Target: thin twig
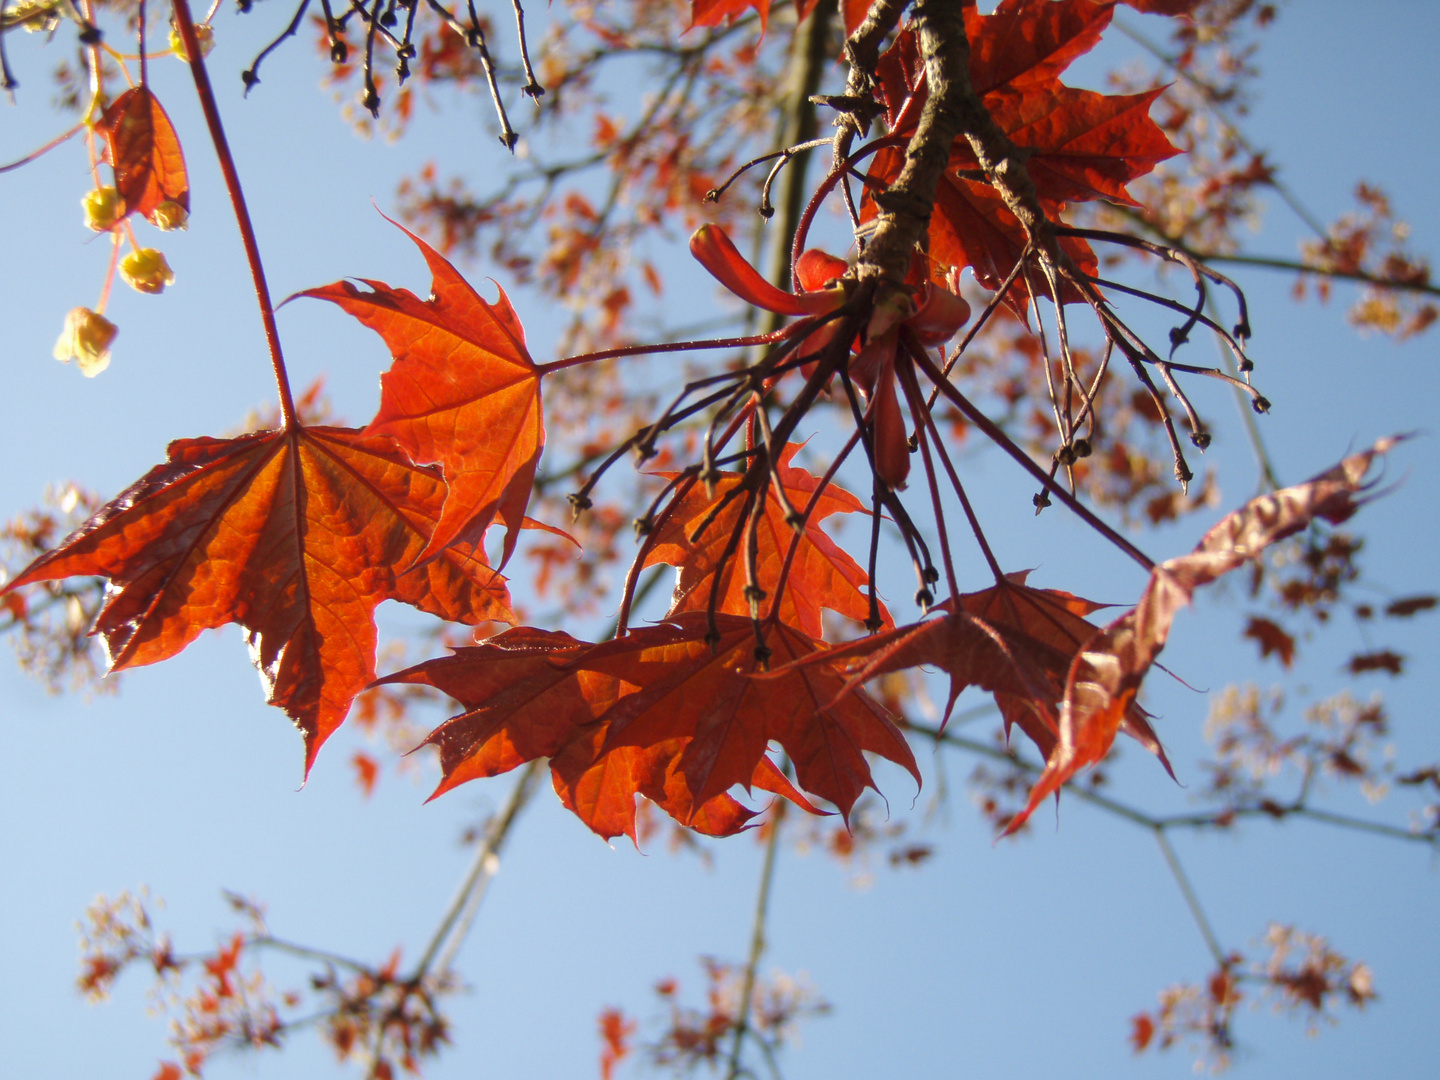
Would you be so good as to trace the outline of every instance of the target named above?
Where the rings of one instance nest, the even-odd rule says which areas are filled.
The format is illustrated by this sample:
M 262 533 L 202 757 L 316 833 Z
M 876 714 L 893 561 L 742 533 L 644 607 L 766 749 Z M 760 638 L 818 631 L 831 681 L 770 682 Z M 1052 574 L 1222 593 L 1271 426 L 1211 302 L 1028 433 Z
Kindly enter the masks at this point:
M 911 354 L 917 365 L 953 404 L 987 436 L 1083 520 L 1146 570 L 1152 572 L 1156 564 L 1136 546 L 1100 519 L 1091 511 L 1057 484 L 1019 447 L 992 421 L 944 377 L 922 349 L 914 349 Z
M 741 1055 L 744 1039 L 750 1028 L 751 1000 L 757 979 L 758 967 L 765 949 L 765 926 L 778 849 L 778 842 L 786 807 L 784 801 L 777 799 L 774 804 L 761 874 L 752 929 L 750 949 L 744 974 L 741 995 L 727 1071 L 727 1080 L 736 1080 L 741 1074 Z
M 240 74 L 245 86 L 245 94 L 247 97 L 251 88 L 260 82 L 258 70 L 264 59 L 281 45 L 285 39 L 295 35 L 311 0 L 302 0 L 292 20 L 282 32 L 258 54 L 249 68 Z M 331 22 L 327 17 L 327 28 Z
M 85 129 L 86 125 L 83 121 L 54 139 L 19 160 L 0 167 L 0 174 L 22 167 L 37 159 L 50 150 L 60 145 Z
M 545 763 L 537 758 L 529 763 L 520 774 L 504 807 L 492 820 L 469 868 L 440 921 L 408 981 L 417 986 L 435 963 L 438 973 L 443 975 L 449 968 L 472 923 L 486 887 L 498 868 L 498 856 L 518 816 L 536 790 L 538 776 Z
M 522 92 L 536 101 L 545 94 L 544 87 L 537 81 L 528 52 L 523 8 L 520 0 L 513 0 L 516 22 L 518 43 L 523 69 L 528 83 L 522 88 Z M 413 11 L 416 5 L 412 3 L 411 10 Z
M 1203 938 L 1217 965 L 1223 965 L 1225 954 L 1183 867 L 1170 842 L 1163 827 L 1156 826 L 1153 833 L 1170 871 Z

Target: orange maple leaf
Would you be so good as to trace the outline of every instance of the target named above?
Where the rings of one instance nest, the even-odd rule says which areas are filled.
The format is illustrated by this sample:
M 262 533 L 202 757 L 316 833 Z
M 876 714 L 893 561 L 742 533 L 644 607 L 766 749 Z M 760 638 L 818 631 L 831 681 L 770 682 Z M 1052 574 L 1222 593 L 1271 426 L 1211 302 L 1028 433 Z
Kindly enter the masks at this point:
M 418 559 L 423 562 L 461 537 L 480 542 L 486 529 L 497 519 L 507 528 L 501 565 L 508 561 L 518 537 L 544 443 L 539 371 L 526 350 L 523 329 L 503 290 L 494 304 L 484 301 L 445 258 L 418 237 L 401 227 L 420 249 L 432 273 L 432 296 L 424 302 L 408 291 L 365 279 L 366 292 L 346 280 L 297 294 L 332 301 L 382 336 L 395 360 L 383 377 L 380 409 L 367 431 L 392 435 L 416 463 L 440 465 L 450 492 L 438 524 Z
M 126 213 L 138 213 L 153 222 L 155 209 L 168 200 L 189 211 L 188 179 L 179 141 L 165 111 L 147 86 L 140 85 L 124 92 L 105 109 L 97 129 L 103 133 L 115 174 L 117 191 L 124 200 Z
M 80 575 L 109 578 L 109 596 L 92 632 L 102 636 L 112 671 L 156 662 L 177 654 L 204 630 L 234 622 L 247 629 L 251 653 L 273 704 L 283 708 L 305 735 L 307 773 L 321 744 L 342 723 L 356 694 L 374 678 L 375 608 L 384 599 L 400 600 L 453 622 L 514 621 L 504 580 L 470 544 L 453 547 L 431 562 L 407 572 L 430 537 L 445 497 L 445 484 L 436 470 L 413 465 L 392 439 L 348 429 L 298 426 L 291 430 L 258 432 L 233 439 L 189 439 L 170 444 L 168 458 L 6 586 L 6 591 L 31 583 Z
M 693 535 L 715 507 L 743 481 L 743 474 L 724 472 L 714 486 L 714 498 L 708 497 L 703 486 L 695 482 L 681 494 L 659 528 L 643 565 L 666 564 L 679 568 L 670 614 L 708 610 L 712 586 L 719 589 L 715 610 L 737 615 L 749 615 L 743 560 L 737 554 L 726 563 L 716 584 L 715 572 L 732 534 L 745 513 L 746 499 L 734 496 L 697 538 Z M 867 512 L 855 496 L 832 482 L 821 494 L 799 540 L 777 618 L 817 640 L 823 635 L 822 607 L 863 623 L 869 617 L 868 577 L 863 569 L 820 528 L 820 522 L 834 513 Z M 796 534 L 786 520 L 786 509 L 771 487 L 758 532 L 757 582 L 771 599 Z M 791 443 L 781 452 L 776 472 L 792 507 L 803 512 L 818 486 L 818 477 L 790 464 L 801 445 Z M 879 612 L 886 627 L 894 624 L 882 605 Z M 668 480 L 679 474 L 661 473 Z
M 635 795 L 643 794 L 694 829 L 712 835 L 726 835 L 742 829 L 753 813 L 724 793 L 697 807 L 683 786 L 667 782 L 666 761 L 675 747 L 630 748 L 598 759 L 607 728 L 599 720 L 621 695 L 636 690 L 606 673 L 586 670 L 576 664 L 593 647 L 562 632 L 517 626 L 481 643 L 388 676 L 378 683 L 405 682 L 432 685 L 461 703 L 468 711 L 442 724 L 424 741 L 440 750 L 442 778 L 431 799 L 469 780 L 497 775 L 538 757 L 550 757 L 554 785 L 564 804 L 605 839 L 625 833 L 634 839 Z M 805 803 L 768 759 L 757 766 L 751 783 Z

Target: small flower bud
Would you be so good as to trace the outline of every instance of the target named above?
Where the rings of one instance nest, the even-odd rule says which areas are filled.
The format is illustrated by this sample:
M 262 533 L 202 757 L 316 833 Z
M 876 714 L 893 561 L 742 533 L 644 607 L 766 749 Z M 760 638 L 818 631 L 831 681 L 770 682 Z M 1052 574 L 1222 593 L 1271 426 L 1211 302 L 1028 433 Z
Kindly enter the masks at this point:
M 195 23 L 195 31 L 202 57 L 208 56 L 214 46 L 214 33 L 212 27 L 203 23 Z M 172 23 L 169 36 L 169 45 L 174 54 L 183 61 L 188 63 L 190 59 L 183 40 L 177 27 Z
M 144 248 L 132 252 L 120 261 L 120 275 L 133 288 L 143 293 L 158 294 L 175 281 L 175 276 L 162 253 L 155 249 Z
M 81 199 L 85 214 L 85 223 L 87 227 L 97 232 L 109 231 L 124 217 L 126 208 L 124 199 L 120 196 L 116 188 L 106 186 L 90 191 Z
M 163 231 L 185 230 L 188 226 L 188 212 L 185 208 L 175 201 L 168 200 L 158 205 L 152 213 L 151 219 L 153 224 Z
M 85 307 L 78 307 L 68 312 L 64 328 L 53 350 L 55 358 L 63 362 L 77 361 L 81 372 L 88 377 L 93 377 L 105 369 L 110 361 L 110 346 L 118 332 L 118 327 L 107 319 Z

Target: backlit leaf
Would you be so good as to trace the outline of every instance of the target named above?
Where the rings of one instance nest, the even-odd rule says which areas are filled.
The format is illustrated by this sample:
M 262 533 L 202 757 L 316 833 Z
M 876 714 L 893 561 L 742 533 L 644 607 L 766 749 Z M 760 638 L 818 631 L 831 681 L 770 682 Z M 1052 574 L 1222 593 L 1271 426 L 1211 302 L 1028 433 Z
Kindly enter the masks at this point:
M 381 406 L 368 431 L 392 435 L 416 462 L 440 465 L 449 486 L 449 496 L 434 534 L 418 558 L 423 561 L 461 537 L 478 541 L 496 519 L 507 528 L 502 565 L 514 550 L 544 443 L 539 373 L 526 350 L 522 326 L 502 289 L 495 304 L 484 301 L 440 253 L 404 229 L 420 249 L 433 276 L 431 297 L 423 302 L 409 291 L 366 280 L 367 291 L 346 280 L 298 294 L 332 301 L 382 336 L 395 359 L 392 368 L 382 376 Z
M 709 641 L 706 616 L 690 612 L 595 646 L 560 634 L 517 627 L 481 645 L 402 671 L 381 681 L 426 683 L 456 697 L 468 710 L 436 730 L 428 741 L 440 747 L 444 778 L 437 793 L 468 779 L 502 772 L 536 757 L 550 757 L 555 788 L 565 804 L 601 836 L 634 835 L 635 795 L 645 795 L 683 824 L 714 835 L 734 832 L 753 815 L 726 794 L 736 785 L 772 791 L 814 809 L 774 765 L 766 751 L 775 742 L 791 757 L 800 788 L 832 802 L 847 814 L 865 787 L 874 785 L 865 753 L 877 753 L 919 776 L 909 747 L 882 707 L 863 694 L 842 695 L 844 676 L 824 663 L 802 668 L 794 662 L 814 652 L 816 644 L 798 631 L 778 625 L 766 639 L 775 663 L 790 668 L 759 679 L 753 627 L 748 618 L 718 615 L 719 642 Z
M 166 113 L 147 86 L 140 85 L 124 92 L 107 107 L 98 126 L 105 136 L 119 194 L 124 200 L 127 212 L 135 212 L 154 222 L 155 209 L 166 201 L 174 202 L 189 211 L 188 179 L 180 144 Z
M 17 576 L 6 588 L 79 575 L 108 577 L 110 591 L 93 632 L 102 636 L 113 670 L 148 664 L 176 655 L 204 630 L 234 622 L 243 626 L 271 703 L 283 708 L 305 735 L 307 773 L 320 746 L 343 721 L 356 694 L 374 678 L 375 606 L 393 598 L 455 622 L 513 621 L 504 581 L 471 546 L 456 546 L 432 562 L 407 572 L 431 535 L 446 493 L 437 471 L 413 465 L 390 438 L 341 428 L 297 427 L 292 431 L 265 431 L 230 439 L 195 439 L 172 442 L 166 463 L 156 467 L 64 541 Z
M 865 511 L 860 501 L 833 482 L 825 490 L 810 517 L 794 558 L 778 618 L 817 640 L 823 633 L 821 609 L 826 608 L 862 623 L 868 616 L 867 574 L 821 530 L 820 523 L 832 514 Z M 698 482 L 689 487 L 657 534 L 644 565 L 668 564 L 679 568 L 670 615 L 707 610 L 718 563 L 744 510 L 745 498 L 735 497 L 695 541 L 689 539 L 715 505 L 741 482 L 740 473 L 722 473 L 712 500 Z M 759 528 L 759 547 L 756 565 L 758 583 L 771 600 L 795 533 L 785 519 L 785 509 L 771 490 Z M 793 508 L 803 510 L 818 485 L 818 477 L 790 464 L 800 447 L 793 443 L 782 452 L 777 470 Z M 738 554 L 726 564 L 720 576 L 717 611 L 746 616 L 750 608 L 744 593 L 746 578 L 743 559 Z M 881 616 L 887 626 L 893 624 L 882 605 Z

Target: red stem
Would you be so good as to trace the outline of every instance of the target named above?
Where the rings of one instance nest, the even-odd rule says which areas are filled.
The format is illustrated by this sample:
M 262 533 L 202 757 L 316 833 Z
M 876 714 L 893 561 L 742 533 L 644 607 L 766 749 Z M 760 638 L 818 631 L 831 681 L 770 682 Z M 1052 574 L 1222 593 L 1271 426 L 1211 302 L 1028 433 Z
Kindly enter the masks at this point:
M 756 345 L 770 344 L 796 336 L 799 329 L 808 327 L 810 322 L 798 322 L 769 333 L 744 337 L 673 343 L 636 345 L 578 355 L 536 366 L 535 371 L 541 376 L 557 371 L 601 360 L 620 357 L 670 352 L 746 347 Z
M 836 185 L 858 162 L 887 146 L 896 146 L 906 141 L 906 136 L 885 136 L 864 145 L 831 170 L 813 195 L 801 215 L 792 244 L 791 264 L 792 268 L 792 290 L 803 291 L 797 269 L 809 229 L 820 206 Z
M 933 419 L 924 405 L 924 401 L 912 363 L 903 351 L 896 356 L 895 372 L 907 400 L 915 427 L 915 438 L 922 457 L 936 523 L 940 548 L 947 576 L 951 600 L 958 605 L 960 593 L 958 587 L 938 483 L 927 430 L 928 425 L 933 431 Z M 882 371 L 880 378 L 886 377 Z
M 860 441 L 860 433 L 857 429 L 852 434 L 818 482 L 801 514 L 799 525 L 794 527 L 795 533 L 791 538 L 774 590 L 774 599 L 766 620 L 767 624 L 777 623 L 781 603 L 792 566 L 812 514 L 844 461 Z
M 0 173 L 4 173 L 21 167 L 37 159 L 50 150 L 63 143 L 86 128 L 83 121 L 69 130 L 22 158 L 14 162 L 0 166 Z
M 909 351 L 915 364 L 952 404 L 1001 449 L 1041 483 L 1043 490 L 1047 490 L 1089 525 L 1148 572 L 1156 568 L 1156 563 L 1062 488 L 996 425 L 951 383 L 920 348 L 912 347 Z
M 645 536 L 628 572 L 622 595 L 622 602 L 614 636 L 619 637 L 628 632 L 628 624 L 636 586 L 643 561 L 655 544 L 655 538 L 668 523 L 679 503 L 694 486 L 697 478 L 691 477 L 677 485 L 675 494 Z M 753 403 L 743 407 L 732 420 L 718 442 L 723 447 L 748 417 L 750 410 L 754 408 Z
M 288 431 L 297 426 L 294 403 L 284 361 L 272 303 L 257 243 L 241 185 L 222 125 L 187 0 L 172 0 L 177 26 L 185 46 L 197 91 L 233 207 L 252 276 L 278 390 L 283 427 Z

